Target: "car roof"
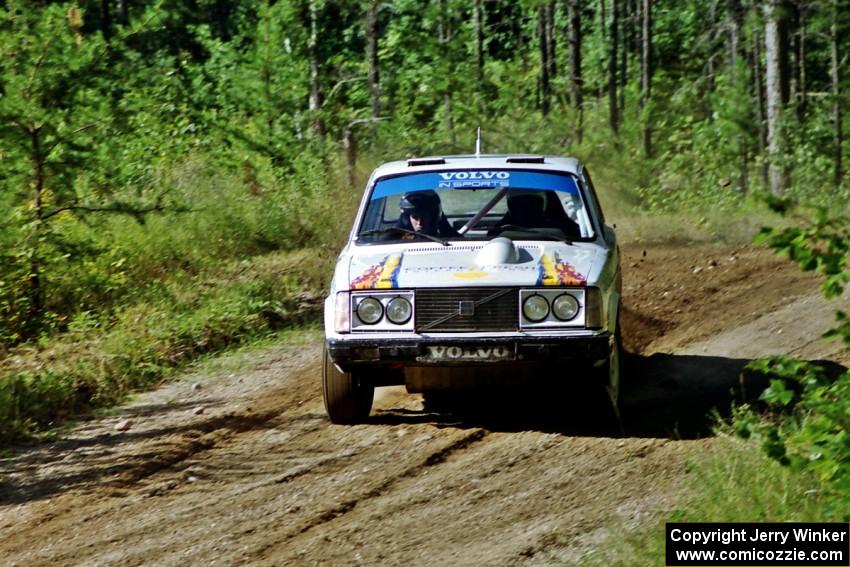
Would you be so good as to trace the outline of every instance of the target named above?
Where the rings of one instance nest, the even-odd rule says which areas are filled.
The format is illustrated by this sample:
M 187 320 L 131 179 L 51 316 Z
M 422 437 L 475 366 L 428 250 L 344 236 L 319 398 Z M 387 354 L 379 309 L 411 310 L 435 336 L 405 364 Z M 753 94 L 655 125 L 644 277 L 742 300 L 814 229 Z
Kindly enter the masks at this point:
M 530 169 L 548 171 L 564 172 L 577 175 L 581 166 L 580 162 L 576 158 L 561 156 L 545 156 L 537 154 L 521 154 L 483 155 L 468 155 L 434 156 L 389 162 L 382 165 L 373 172 L 373 179 L 393 175 L 412 173 L 458 169 L 473 169 L 477 170 L 488 169 Z

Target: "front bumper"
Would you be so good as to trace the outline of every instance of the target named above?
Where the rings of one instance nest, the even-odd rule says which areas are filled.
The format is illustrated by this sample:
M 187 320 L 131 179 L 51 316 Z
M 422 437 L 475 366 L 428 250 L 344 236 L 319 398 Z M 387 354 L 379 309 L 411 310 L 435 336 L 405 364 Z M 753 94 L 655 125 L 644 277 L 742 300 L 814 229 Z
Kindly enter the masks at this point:
M 612 339 L 607 331 L 589 336 L 527 337 L 426 337 L 404 338 L 403 337 L 327 339 L 327 347 L 330 358 L 344 370 L 359 366 L 382 367 L 425 366 L 475 366 L 532 362 L 556 362 L 560 360 L 580 360 L 597 361 L 607 359 Z

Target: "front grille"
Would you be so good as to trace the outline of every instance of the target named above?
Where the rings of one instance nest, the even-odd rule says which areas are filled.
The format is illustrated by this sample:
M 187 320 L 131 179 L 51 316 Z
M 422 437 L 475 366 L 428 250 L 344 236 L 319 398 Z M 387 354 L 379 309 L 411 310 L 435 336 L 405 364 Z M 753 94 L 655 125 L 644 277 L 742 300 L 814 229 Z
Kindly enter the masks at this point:
M 415 326 L 417 331 L 426 332 L 518 331 L 518 290 L 514 288 L 466 288 L 464 289 L 419 289 L 415 291 Z M 470 302 L 474 304 L 474 313 L 470 315 L 460 315 L 461 302 L 464 302 L 464 311 L 470 307 Z

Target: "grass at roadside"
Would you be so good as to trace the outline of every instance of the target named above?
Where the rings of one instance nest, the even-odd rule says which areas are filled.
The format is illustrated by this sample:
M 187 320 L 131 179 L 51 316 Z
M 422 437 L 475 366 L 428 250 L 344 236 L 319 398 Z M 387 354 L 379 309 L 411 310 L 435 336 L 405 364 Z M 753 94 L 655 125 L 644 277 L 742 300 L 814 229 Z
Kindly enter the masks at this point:
M 277 331 L 317 320 L 320 311 L 321 291 L 329 277 L 328 270 L 332 263 L 325 252 L 312 248 L 289 253 L 280 252 L 225 264 L 211 271 L 189 276 L 176 276 L 164 282 L 159 282 L 141 300 L 122 308 L 106 319 L 86 311 L 74 318 L 65 334 L 46 343 L 16 348 L 0 362 L 0 441 L 4 442 L 42 430 L 69 416 L 116 403 L 134 390 L 151 386 L 200 357 L 265 337 Z
M 187 379 L 193 381 L 215 374 L 232 373 L 242 372 L 246 369 L 256 364 L 257 359 L 280 345 L 296 348 L 310 348 L 324 339 L 323 331 L 320 320 L 317 318 L 304 324 L 282 329 L 271 334 L 260 336 L 246 343 L 232 349 L 223 355 L 216 354 L 203 357 L 191 366 L 185 374 L 181 374 L 181 379 Z
M 608 536 L 603 543 L 583 556 L 580 564 L 586 567 L 609 566 L 664 565 L 664 524 L 669 521 L 688 522 L 788 522 L 842 521 L 838 512 L 829 512 L 821 495 L 823 487 L 814 476 L 794 471 L 767 457 L 755 442 L 742 440 L 721 432 L 715 439 L 709 452 L 696 456 L 689 462 L 686 482 L 677 509 L 669 512 L 664 516 L 631 529 L 627 525 L 617 524 L 610 526 Z

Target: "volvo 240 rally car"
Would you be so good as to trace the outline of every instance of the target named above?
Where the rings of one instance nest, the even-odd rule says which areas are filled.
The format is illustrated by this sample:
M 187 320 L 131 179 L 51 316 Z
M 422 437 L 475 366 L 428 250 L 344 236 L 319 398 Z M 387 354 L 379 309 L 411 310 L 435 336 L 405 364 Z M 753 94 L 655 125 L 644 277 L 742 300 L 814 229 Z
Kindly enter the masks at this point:
M 577 384 L 598 381 L 616 407 L 620 378 L 620 344 L 618 318 L 621 290 L 619 253 L 614 229 L 607 225 L 588 172 L 578 160 L 566 157 L 481 155 L 428 158 L 386 163 L 371 174 L 348 241 L 339 257 L 324 309 L 325 343 L 322 387 L 326 409 L 332 423 L 353 423 L 365 419 L 370 413 L 375 387 L 404 383 L 411 392 L 429 392 L 519 379 L 528 373 Z

